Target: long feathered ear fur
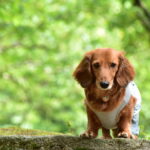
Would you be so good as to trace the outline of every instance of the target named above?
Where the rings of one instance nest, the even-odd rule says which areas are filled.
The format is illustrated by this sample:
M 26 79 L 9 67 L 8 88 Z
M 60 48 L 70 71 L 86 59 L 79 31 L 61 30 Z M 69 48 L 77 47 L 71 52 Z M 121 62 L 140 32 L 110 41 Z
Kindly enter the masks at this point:
M 125 87 L 128 83 L 134 79 L 135 73 L 133 66 L 132 66 L 128 60 L 129 59 L 127 59 L 122 55 L 118 58 L 120 59 L 120 63 L 118 71 L 116 75 L 116 80 L 119 85 L 123 87 Z
M 93 81 L 93 77 L 91 69 L 91 53 L 87 53 L 81 61 L 75 70 L 73 74 L 74 78 L 78 81 L 83 88 L 87 88 L 92 82 Z

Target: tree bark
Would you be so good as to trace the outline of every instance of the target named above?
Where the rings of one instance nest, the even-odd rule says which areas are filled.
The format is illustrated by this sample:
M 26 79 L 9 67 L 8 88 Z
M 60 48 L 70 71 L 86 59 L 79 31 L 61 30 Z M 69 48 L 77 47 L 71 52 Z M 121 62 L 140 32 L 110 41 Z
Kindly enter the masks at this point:
M 140 8 L 141 10 L 141 12 L 138 12 L 138 16 L 141 22 L 145 28 L 146 30 L 150 32 L 150 12 L 143 4 L 141 0 L 134 0 L 134 5 Z

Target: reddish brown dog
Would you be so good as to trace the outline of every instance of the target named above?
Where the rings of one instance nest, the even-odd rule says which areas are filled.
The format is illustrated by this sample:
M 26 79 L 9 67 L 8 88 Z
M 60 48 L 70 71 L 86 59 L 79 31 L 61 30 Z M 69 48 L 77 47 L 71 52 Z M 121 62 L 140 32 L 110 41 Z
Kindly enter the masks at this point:
M 125 105 L 121 106 L 126 93 L 126 88 L 130 82 L 134 79 L 135 74 L 134 69 L 127 59 L 125 58 L 123 53 L 109 48 L 104 48 L 102 49 L 98 49 L 87 52 L 82 60 L 75 70 L 73 75 L 83 88 L 84 88 L 86 97 L 85 102 L 87 113 L 88 121 L 88 125 L 87 130 L 80 136 L 85 137 L 90 137 L 92 138 L 97 137 L 99 128 L 103 129 L 102 130 L 103 138 L 111 138 L 110 129 L 114 130 L 113 131 L 113 137 L 133 138 L 137 138 L 131 133 L 131 125 L 132 117 L 135 105 L 137 101 L 133 94 L 130 96 L 128 101 Z M 115 113 L 113 112 L 118 108 L 116 117 L 112 116 L 111 112 Z

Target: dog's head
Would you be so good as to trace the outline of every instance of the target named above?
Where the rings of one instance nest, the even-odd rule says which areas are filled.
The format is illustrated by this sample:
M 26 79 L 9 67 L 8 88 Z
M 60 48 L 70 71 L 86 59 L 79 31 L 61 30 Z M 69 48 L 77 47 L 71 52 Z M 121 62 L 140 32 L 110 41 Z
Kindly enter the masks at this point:
M 73 74 L 75 78 L 80 84 L 83 88 L 86 88 L 92 84 L 96 84 L 97 88 L 101 89 L 102 90 L 108 90 L 112 88 L 115 83 L 119 84 L 122 87 L 126 86 L 134 77 L 134 70 L 132 66 L 126 58 L 125 58 L 123 53 L 109 48 L 104 48 L 106 49 L 98 49 L 87 52 L 82 60 L 75 70 Z

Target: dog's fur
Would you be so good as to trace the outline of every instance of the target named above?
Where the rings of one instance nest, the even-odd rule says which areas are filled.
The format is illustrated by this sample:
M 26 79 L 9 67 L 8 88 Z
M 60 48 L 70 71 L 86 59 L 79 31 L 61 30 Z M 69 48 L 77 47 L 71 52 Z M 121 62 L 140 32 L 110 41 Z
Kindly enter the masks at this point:
M 125 88 L 129 82 L 133 80 L 135 75 L 134 69 L 127 59 L 124 56 L 123 52 L 117 51 L 110 48 L 102 48 L 87 52 L 82 60 L 75 70 L 73 75 L 83 88 L 84 88 L 86 97 L 85 102 L 87 113 L 88 121 L 88 125 L 87 130 L 80 136 L 87 137 L 93 137 L 91 138 L 97 137 L 99 128 L 103 128 L 102 129 L 103 138 L 111 138 L 110 130 L 103 127 L 100 121 L 94 112 L 95 111 L 107 112 L 112 110 L 116 108 L 122 101 L 125 94 Z M 136 101 L 135 97 L 131 96 L 128 104 L 121 111 L 119 115 L 119 120 L 117 124 L 117 128 L 113 130 L 113 137 L 136 138 L 132 134 L 130 129 L 133 111 Z M 107 90 L 100 87 L 99 83 L 105 81 L 110 82 Z M 108 99 L 104 99 L 104 97 L 109 97 Z

